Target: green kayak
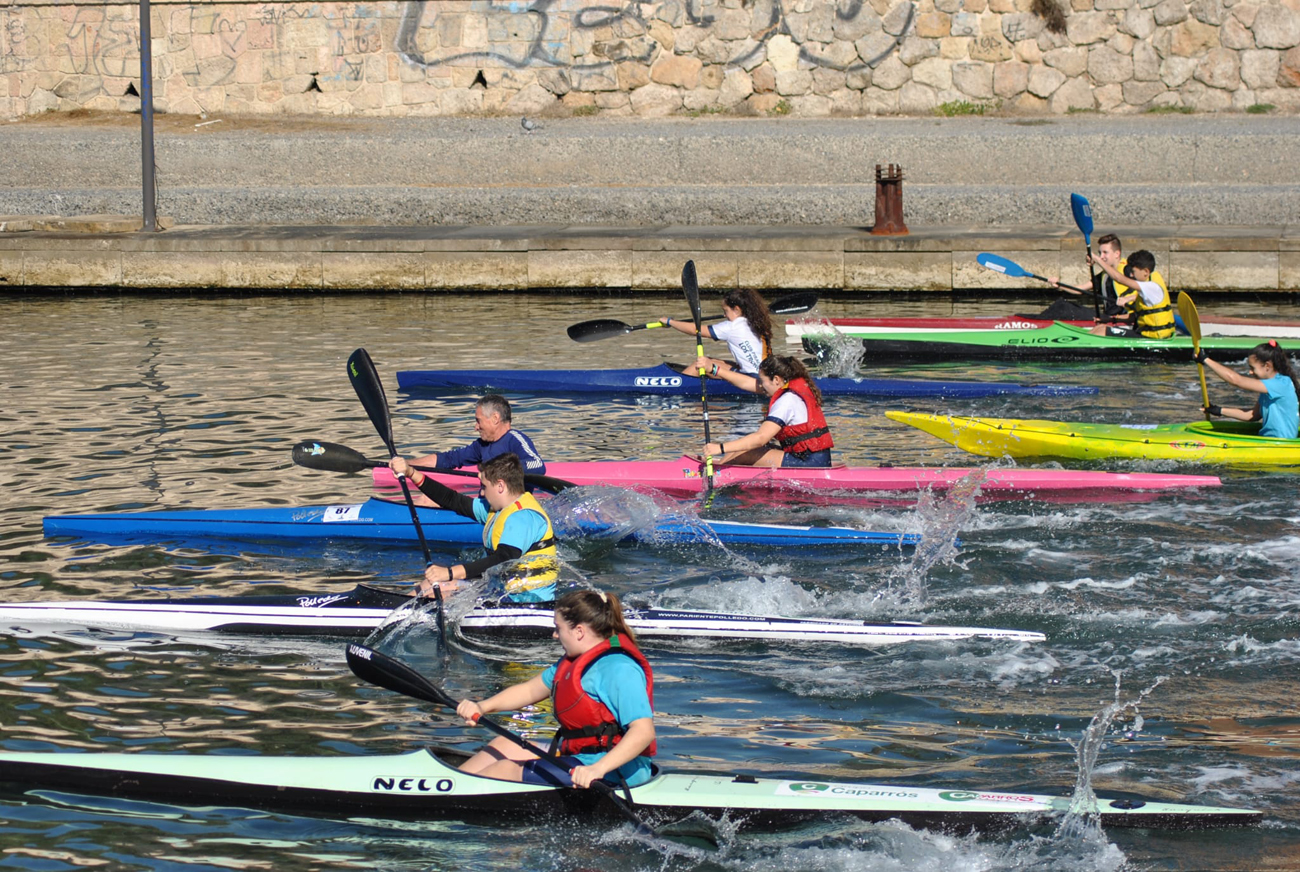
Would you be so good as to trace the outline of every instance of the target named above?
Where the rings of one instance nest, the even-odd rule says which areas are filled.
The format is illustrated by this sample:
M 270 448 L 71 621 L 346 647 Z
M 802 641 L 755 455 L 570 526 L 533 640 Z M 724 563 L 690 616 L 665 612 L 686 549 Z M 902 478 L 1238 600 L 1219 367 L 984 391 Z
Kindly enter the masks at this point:
M 865 351 L 863 359 L 887 362 L 987 359 L 1063 360 L 1074 359 L 1166 359 L 1174 361 L 1190 361 L 1193 351 L 1192 338 L 1180 336 L 1160 340 L 1135 337 L 1095 336 L 1087 329 L 1057 321 L 1046 327 L 1022 330 L 981 329 L 962 331 L 873 332 L 871 328 L 841 327 L 839 334 L 860 339 Z M 1266 340 L 1259 337 L 1205 335 L 1200 346 L 1221 362 L 1244 360 L 1252 348 Z M 817 355 L 829 348 L 832 337 L 825 334 L 803 336 L 804 349 Z

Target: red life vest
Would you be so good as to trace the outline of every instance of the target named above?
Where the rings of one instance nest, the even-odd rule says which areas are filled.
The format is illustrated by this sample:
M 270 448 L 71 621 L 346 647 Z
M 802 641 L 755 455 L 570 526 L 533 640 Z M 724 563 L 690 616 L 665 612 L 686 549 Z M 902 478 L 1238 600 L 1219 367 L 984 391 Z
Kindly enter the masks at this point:
M 797 378 L 775 393 L 769 404 L 769 414 L 774 403 L 788 390 L 804 401 L 807 409 L 808 419 L 805 423 L 785 426 L 777 433 L 777 439 L 785 453 L 800 455 L 832 448 L 834 443 L 822 411 L 805 379 Z
M 630 640 L 618 638 L 617 633 L 612 640 L 604 641 L 575 658 L 563 658 L 558 664 L 551 691 L 555 714 L 561 726 L 556 735 L 560 755 L 607 751 L 620 741 L 625 731 L 609 709 L 586 693 L 581 684 L 582 674 L 600 657 L 619 653 L 632 657 L 645 672 L 647 696 L 653 709 L 653 675 L 649 662 Z M 657 743 L 653 742 L 641 755 L 655 756 Z

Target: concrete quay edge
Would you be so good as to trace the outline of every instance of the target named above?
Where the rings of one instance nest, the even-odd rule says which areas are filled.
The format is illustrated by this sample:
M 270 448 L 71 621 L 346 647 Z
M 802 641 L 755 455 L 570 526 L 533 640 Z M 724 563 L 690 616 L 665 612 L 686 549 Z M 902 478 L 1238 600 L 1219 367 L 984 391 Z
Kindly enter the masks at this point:
M 718 291 L 740 286 L 766 290 L 809 288 L 845 292 L 919 291 L 928 292 L 1025 288 L 1040 284 L 1030 279 L 1011 279 L 978 266 L 975 255 L 984 250 L 1006 256 L 1034 274 L 1086 284 L 1082 236 L 1075 227 L 914 226 L 906 236 L 872 236 L 867 228 L 846 226 L 530 225 L 498 226 L 176 226 L 158 233 L 138 232 L 138 217 L 98 215 L 62 218 L 53 226 L 41 216 L 0 216 L 0 250 L 0 290 L 35 289 L 369 291 L 535 291 L 565 289 L 672 291 L 679 289 L 681 267 L 688 258 L 696 261 L 701 287 Z M 1097 228 L 1096 233 L 1117 232 L 1128 250 L 1150 249 L 1172 287 L 1194 291 L 1300 292 L 1300 225 L 1176 225 Z

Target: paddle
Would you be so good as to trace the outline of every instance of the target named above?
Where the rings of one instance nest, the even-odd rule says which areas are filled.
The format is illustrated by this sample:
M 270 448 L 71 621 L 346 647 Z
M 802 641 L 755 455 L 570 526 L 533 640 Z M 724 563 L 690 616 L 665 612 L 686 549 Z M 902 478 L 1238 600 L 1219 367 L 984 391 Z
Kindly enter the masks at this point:
M 346 659 L 351 670 L 362 680 L 407 696 L 448 707 L 454 711 L 458 704 L 436 684 L 404 662 L 361 644 L 349 643 L 346 650 Z M 568 773 L 574 768 L 562 759 L 539 748 L 524 738 L 485 715 L 475 718 L 475 723 L 524 748 Z M 592 783 L 591 787 L 603 793 L 636 828 L 639 834 L 655 837 L 659 835 L 643 821 L 627 801 L 611 785 L 599 780 Z
M 1032 278 L 1051 284 L 1050 280 L 1044 277 L 1030 272 L 1011 260 L 1000 256 L 988 253 L 982 253 L 977 256 L 977 262 L 984 267 L 1011 277 L 1022 278 Z M 1058 282 L 1057 286 L 1078 292 L 1078 293 L 1098 298 L 1097 294 L 1093 291 Z
M 612 319 L 595 319 L 575 324 L 566 329 L 569 337 L 576 342 L 591 342 L 628 334 L 636 330 L 660 328 L 668 325 L 658 321 L 642 324 L 633 325 Z M 817 304 L 818 294 L 811 292 L 802 292 L 780 297 L 768 305 L 770 313 L 776 315 L 788 315 L 804 313 L 810 310 Z M 718 316 L 708 320 L 720 320 L 723 316 Z
M 292 461 L 297 465 L 314 470 L 345 473 L 353 473 L 376 468 L 387 468 L 388 462 L 368 458 L 351 448 L 340 444 L 315 440 L 305 440 L 292 447 Z M 556 493 L 576 485 L 571 482 L 545 475 L 525 473 L 524 482 L 551 493 Z M 416 466 L 421 472 L 475 478 L 479 475 L 472 471 L 433 468 Z
M 1095 267 L 1091 260 L 1092 255 L 1090 238 L 1094 226 L 1090 205 L 1086 198 L 1081 195 L 1071 193 L 1071 207 L 1076 224 L 1083 235 L 1089 260 L 1090 282 L 1092 287 L 1096 287 L 1096 276 Z M 1094 293 L 1094 309 L 1096 320 L 1101 321 L 1101 311 L 1100 307 L 1101 297 Z
M 691 309 L 695 327 L 697 346 L 697 358 L 703 357 L 702 329 L 702 320 L 696 271 L 693 260 L 688 260 L 683 268 L 681 281 L 684 293 Z M 711 442 L 710 425 L 707 391 L 707 381 L 705 368 L 701 366 L 698 373 L 700 378 L 705 442 Z M 706 492 L 713 490 L 714 470 L 712 456 L 706 453 L 704 464 Z
M 1193 301 L 1185 291 L 1180 291 L 1177 308 L 1185 326 L 1193 341 L 1194 355 L 1199 356 L 1202 333 L 1199 321 L 1199 316 Z M 1198 361 L 1198 369 L 1201 389 L 1206 418 L 1210 420 L 1208 392 L 1204 365 Z
M 347 370 L 349 378 L 361 402 L 392 458 L 398 457 L 392 433 L 391 416 L 381 381 L 370 357 L 364 348 L 357 348 L 348 359 Z M 405 476 L 397 476 L 424 556 L 426 569 L 433 562 Z M 440 642 L 445 650 L 447 640 L 442 596 L 439 587 L 434 587 L 434 596 L 437 608 L 437 624 Z

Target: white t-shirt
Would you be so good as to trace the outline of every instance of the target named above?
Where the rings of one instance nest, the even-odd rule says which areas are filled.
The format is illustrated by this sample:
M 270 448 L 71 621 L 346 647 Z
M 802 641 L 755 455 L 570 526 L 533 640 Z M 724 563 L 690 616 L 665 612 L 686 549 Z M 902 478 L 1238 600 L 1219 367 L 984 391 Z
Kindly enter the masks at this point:
M 804 424 L 808 421 L 808 410 L 805 401 L 792 391 L 786 391 L 772 403 L 765 420 L 770 420 L 782 427 Z
M 746 319 L 742 316 L 732 321 L 725 321 L 709 326 L 709 333 L 713 339 L 726 342 L 732 356 L 742 372 L 753 375 L 757 373 L 763 358 L 763 342 L 751 329 Z
M 1139 292 L 1144 303 L 1149 307 L 1153 307 L 1159 305 L 1164 298 L 1164 290 L 1158 283 L 1150 281 L 1139 282 Z M 1125 293 L 1132 292 L 1132 288 L 1126 288 Z

